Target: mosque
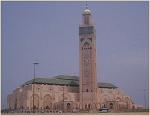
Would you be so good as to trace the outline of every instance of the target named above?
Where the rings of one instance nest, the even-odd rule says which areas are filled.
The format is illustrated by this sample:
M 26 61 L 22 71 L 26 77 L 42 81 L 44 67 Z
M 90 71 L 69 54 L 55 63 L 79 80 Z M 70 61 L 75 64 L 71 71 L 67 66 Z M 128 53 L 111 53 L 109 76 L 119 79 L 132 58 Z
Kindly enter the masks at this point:
M 43 110 L 60 110 L 65 112 L 80 111 L 91 111 L 95 112 L 104 107 L 112 110 L 113 111 L 120 111 L 126 109 L 136 109 L 138 106 L 132 101 L 131 97 L 127 96 L 116 86 L 110 83 L 97 82 L 96 75 L 96 30 L 92 20 L 92 13 L 87 6 L 83 12 L 82 17 L 82 22 L 79 28 L 79 44 L 80 68 L 79 66 L 80 72 L 80 76 L 62 75 L 57 76 L 49 78 L 36 78 L 28 81 L 16 89 L 10 94 L 9 94 L 7 99 L 8 103 L 8 109 L 18 109 L 38 111 Z

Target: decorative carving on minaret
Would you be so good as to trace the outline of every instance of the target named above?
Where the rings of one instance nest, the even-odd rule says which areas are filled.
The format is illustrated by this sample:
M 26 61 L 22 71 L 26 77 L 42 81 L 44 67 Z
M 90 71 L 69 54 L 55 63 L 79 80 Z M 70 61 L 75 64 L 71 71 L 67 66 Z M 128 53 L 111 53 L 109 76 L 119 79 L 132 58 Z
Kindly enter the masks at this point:
M 80 50 L 80 108 L 83 110 L 95 110 L 96 108 L 97 94 L 97 90 L 96 73 L 96 46 L 95 46 L 96 41 L 95 26 L 93 25 L 92 18 L 91 9 L 90 11 L 86 5 L 86 8 L 83 13 L 82 16 L 83 16 L 83 20 L 82 23 L 79 28 Z

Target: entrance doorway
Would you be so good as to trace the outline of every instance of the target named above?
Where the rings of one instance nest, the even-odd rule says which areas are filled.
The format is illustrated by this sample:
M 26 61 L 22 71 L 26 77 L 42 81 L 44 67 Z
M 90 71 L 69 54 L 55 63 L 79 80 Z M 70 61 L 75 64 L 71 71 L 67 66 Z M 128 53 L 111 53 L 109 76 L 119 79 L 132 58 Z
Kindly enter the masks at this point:
M 113 110 L 113 103 L 111 103 L 109 105 L 111 110 L 112 108 Z

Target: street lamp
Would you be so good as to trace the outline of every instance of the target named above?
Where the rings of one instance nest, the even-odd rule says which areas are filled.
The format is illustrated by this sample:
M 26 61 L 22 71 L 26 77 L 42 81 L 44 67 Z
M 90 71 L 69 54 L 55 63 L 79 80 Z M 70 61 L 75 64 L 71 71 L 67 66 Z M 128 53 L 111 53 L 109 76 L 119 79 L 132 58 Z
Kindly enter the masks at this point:
M 35 69 L 36 65 L 40 64 L 38 63 L 33 63 L 34 65 L 34 73 L 33 86 L 33 114 L 34 112 L 34 92 L 35 86 L 34 88 L 35 76 Z
M 63 113 L 64 111 L 64 85 L 63 87 Z
M 146 108 L 146 89 L 144 89 L 144 100 L 145 110 Z

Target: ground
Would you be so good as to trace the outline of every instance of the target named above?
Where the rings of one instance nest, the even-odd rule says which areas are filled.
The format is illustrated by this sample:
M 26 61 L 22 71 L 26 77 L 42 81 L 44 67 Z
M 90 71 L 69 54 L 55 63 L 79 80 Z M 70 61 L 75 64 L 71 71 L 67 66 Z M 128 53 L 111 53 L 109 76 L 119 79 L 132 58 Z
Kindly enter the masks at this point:
M 61 113 L 64 115 L 69 115 L 67 116 L 72 115 L 141 115 L 139 116 L 144 115 L 149 115 L 149 112 L 123 112 L 117 113 L 119 112 L 115 113 L 109 112 L 111 113 Z M 29 113 L 9 113 L 5 115 L 17 115 L 15 114 L 19 115 L 22 115 L 27 114 L 25 115 L 29 114 Z M 36 113 L 39 115 L 46 115 L 53 114 L 51 115 L 55 114 L 53 115 L 58 115 L 58 113 Z M 30 115 L 34 114 L 32 113 L 31 112 Z

